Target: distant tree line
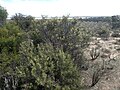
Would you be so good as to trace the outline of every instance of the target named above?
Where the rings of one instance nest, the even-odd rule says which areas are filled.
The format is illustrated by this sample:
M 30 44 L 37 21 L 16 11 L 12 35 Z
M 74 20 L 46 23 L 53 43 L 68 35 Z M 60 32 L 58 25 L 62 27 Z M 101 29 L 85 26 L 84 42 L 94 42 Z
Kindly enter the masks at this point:
M 109 16 L 103 17 L 105 16 L 101 17 L 103 16 L 99 17 L 93 17 L 87 18 L 87 17 L 83 19 L 79 19 L 83 21 L 96 22 L 101 22 L 99 21 L 104 22 L 105 22 L 109 23 L 112 27 L 112 29 L 115 29 L 120 28 L 120 16 L 118 15 L 114 15 L 116 16 Z

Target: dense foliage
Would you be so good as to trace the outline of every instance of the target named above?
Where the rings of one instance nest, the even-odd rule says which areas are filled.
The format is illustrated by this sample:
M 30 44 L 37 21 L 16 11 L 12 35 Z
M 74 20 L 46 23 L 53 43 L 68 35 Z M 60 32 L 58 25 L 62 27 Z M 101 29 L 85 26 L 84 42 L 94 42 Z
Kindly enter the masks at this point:
M 27 89 L 28 90 L 79 90 L 81 86 L 80 83 L 81 82 L 80 75 L 80 70 L 82 63 L 84 60 L 83 49 L 85 49 L 88 45 L 89 37 L 91 36 L 87 33 L 89 33 L 81 24 L 77 19 L 68 19 L 68 17 L 64 17 L 61 19 L 55 18 L 49 19 L 43 18 L 39 20 L 37 20 L 30 16 L 25 16 L 21 14 L 16 14 L 12 19 L 7 22 L 4 26 L 0 28 L 0 82 L 0 89 L 4 89 L 17 90 Z
M 53 18 L 49 19 L 44 17 L 43 18 L 38 20 L 31 16 L 26 16 L 19 13 L 12 17 L 11 20 L 7 20 L 7 23 L 6 21 L 7 15 L 7 11 L 2 7 L 0 7 L 0 23 L 3 27 L 0 27 L 0 90 L 80 90 L 81 88 L 81 71 L 84 67 L 85 61 L 86 61 L 86 57 L 84 55 L 84 50 L 89 46 L 90 36 L 108 38 L 111 32 L 113 37 L 119 37 L 119 22 L 120 24 L 119 16 L 107 17 L 98 17 L 83 19 L 74 19 L 76 18 L 69 19 L 69 16 L 63 16 L 61 19 L 57 18 Z M 93 49 L 90 54 L 91 55 L 93 62 L 99 55 L 100 54 L 96 52 L 96 49 Z M 95 79 L 93 75 L 93 85 L 91 86 L 93 86 L 100 80 L 95 81 L 97 76 L 95 72 Z
M 74 65 L 73 60 L 72 60 L 70 55 L 66 53 L 64 53 L 62 49 L 54 49 L 53 45 L 49 44 L 38 44 L 37 48 L 33 45 L 32 41 L 29 41 L 21 43 L 20 54 L 21 57 L 20 62 L 20 66 L 18 67 L 19 75 L 23 77 L 24 75 L 24 77 L 27 82 L 23 83 L 24 85 L 27 84 L 27 86 L 25 86 L 25 88 L 37 90 L 62 90 L 75 90 L 79 89 L 80 85 L 80 75 L 78 70 L 76 66 Z M 26 80 L 29 79 L 29 81 Z

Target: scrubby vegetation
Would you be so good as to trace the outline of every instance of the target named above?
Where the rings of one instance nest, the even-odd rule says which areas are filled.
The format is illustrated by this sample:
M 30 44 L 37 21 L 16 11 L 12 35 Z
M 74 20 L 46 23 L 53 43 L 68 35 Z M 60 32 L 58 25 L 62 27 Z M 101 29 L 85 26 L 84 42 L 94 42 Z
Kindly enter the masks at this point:
M 105 49 L 105 46 L 101 45 L 102 40 L 109 43 L 109 38 L 119 38 L 119 26 L 120 20 L 119 22 L 120 16 L 104 17 L 99 17 L 83 19 L 74 19 L 76 18 L 69 19 L 69 16 L 63 16 L 61 19 L 57 18 L 53 18 L 49 19 L 44 17 L 38 20 L 31 16 L 26 16 L 19 13 L 14 16 L 9 20 L 7 20 L 7 11 L 2 7 L 0 7 L 0 90 L 76 90 L 89 89 L 89 90 L 93 87 L 100 81 L 103 76 L 108 74 L 115 66 L 113 61 L 118 60 L 114 57 L 111 57 L 111 52 L 109 49 Z M 89 77 L 85 77 L 85 71 L 91 76 Z M 85 78 L 92 78 L 91 81 L 87 82 Z M 119 47 L 116 47 L 116 49 L 119 53 Z M 118 41 L 120 40 L 115 40 Z

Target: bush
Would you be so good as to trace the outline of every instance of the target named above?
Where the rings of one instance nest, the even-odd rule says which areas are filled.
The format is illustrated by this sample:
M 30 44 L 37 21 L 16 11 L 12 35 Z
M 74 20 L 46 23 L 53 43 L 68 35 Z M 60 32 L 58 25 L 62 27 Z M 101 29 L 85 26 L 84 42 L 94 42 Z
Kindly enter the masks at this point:
M 110 32 L 111 28 L 109 24 L 104 22 L 105 23 L 101 22 L 98 22 L 97 25 L 98 25 L 96 29 L 96 34 L 100 37 L 105 37 L 105 38 L 109 37 Z
M 19 45 L 22 40 L 21 37 L 22 39 L 22 32 L 20 31 L 18 26 L 15 26 L 15 24 L 11 22 L 12 23 L 5 23 L 7 24 L 3 26 L 5 27 L 1 27 L 0 30 L 0 52 L 1 52 L 3 48 L 8 48 L 6 49 L 10 52 L 14 51 L 12 50 L 16 48 L 18 52 L 18 49 Z
M 21 54 L 20 66 L 18 70 L 20 72 L 20 76 L 31 79 L 34 78 L 34 80 L 29 80 L 28 85 L 32 85 L 31 86 L 26 86 L 31 88 L 28 89 L 46 90 L 79 90 L 80 88 L 80 81 L 79 72 L 77 68 L 73 62 L 73 61 L 70 55 L 64 52 L 63 49 L 54 49 L 53 45 L 49 44 L 39 44 L 36 48 L 31 41 L 26 41 L 28 42 L 23 42 L 21 45 L 20 56 Z M 26 84 L 28 83 L 23 83 Z
M 20 90 L 24 88 L 24 89 L 33 90 L 80 90 L 80 76 L 78 66 L 82 66 L 82 62 L 86 59 L 85 58 L 83 54 L 83 50 L 88 46 L 89 37 L 90 37 L 89 33 L 86 29 L 86 28 L 82 27 L 81 22 L 79 22 L 75 19 L 68 19 L 68 17 L 64 17 L 61 19 L 46 19 L 44 18 L 40 20 L 33 22 L 32 22 L 31 18 L 29 23 L 29 21 L 26 17 L 22 17 L 22 19 L 18 18 L 16 19 L 20 22 L 13 21 L 11 20 L 2 27 L 0 29 L 0 61 L 1 65 L 0 69 L 5 73 L 0 73 L 1 77 L 0 78 L 1 82 L 4 82 L 1 84 L 0 82 L 0 89 L 3 89 L 8 85 L 7 89 L 9 88 L 12 90 L 14 86 L 16 90 Z M 26 28 L 26 23 L 30 24 L 30 27 L 29 24 Z M 7 83 L 6 85 L 5 80 L 7 80 L 8 84 Z M 31 26 L 35 26 L 36 27 L 32 28 L 31 27 Z M 23 18 L 25 18 L 25 22 L 24 22 Z M 4 87 L 1 86 L 4 85 Z M 25 23 L 25 27 L 24 26 Z
M 82 61 L 84 57 L 83 56 L 83 49 L 87 47 L 88 45 L 90 35 L 89 34 L 87 30 L 86 29 L 81 27 L 81 23 L 78 21 L 74 19 L 68 19 L 68 17 L 64 17 L 61 19 L 47 19 L 43 18 L 43 19 L 37 22 L 37 26 L 35 27 L 37 27 L 33 32 L 29 32 L 30 34 L 30 36 L 33 41 L 34 45 L 36 45 L 42 43 L 50 43 L 52 44 L 54 48 L 60 48 L 62 47 L 64 52 L 66 52 L 70 54 L 74 60 L 75 63 L 79 65 L 77 66 L 81 66 Z

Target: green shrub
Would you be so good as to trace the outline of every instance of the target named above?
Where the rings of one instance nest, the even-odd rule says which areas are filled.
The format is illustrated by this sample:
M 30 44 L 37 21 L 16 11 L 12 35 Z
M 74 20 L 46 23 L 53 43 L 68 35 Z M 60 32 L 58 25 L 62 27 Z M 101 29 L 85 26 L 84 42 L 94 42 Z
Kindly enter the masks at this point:
M 23 33 L 20 31 L 18 26 L 15 26 L 15 24 L 11 22 L 7 23 L 5 23 L 7 24 L 3 26 L 5 27 L 1 27 L 0 30 L 0 52 L 1 52 L 3 48 L 7 48 L 9 52 L 12 52 L 14 48 L 15 50 L 15 47 L 18 52 L 19 45 L 22 40 Z
M 21 62 L 20 66 L 18 70 L 20 72 L 20 76 L 22 76 L 30 79 L 34 78 L 34 80 L 28 82 L 29 84 L 27 85 L 30 85 L 30 82 L 32 86 L 29 86 L 31 90 L 33 88 L 39 90 L 80 90 L 80 77 L 79 72 L 70 55 L 64 52 L 63 49 L 59 49 L 59 48 L 54 49 L 53 45 L 51 44 L 39 44 L 36 48 L 31 41 L 26 41 L 28 42 L 23 42 L 21 45 L 20 52 L 21 58 L 20 62 Z M 23 83 L 26 84 L 28 83 Z M 33 81 L 35 82 L 32 82 Z
M 68 19 L 68 17 L 64 17 L 61 19 L 47 19 L 43 18 L 43 19 L 38 21 L 37 24 L 36 28 L 33 32 L 29 32 L 30 37 L 33 41 L 34 45 L 36 45 L 42 43 L 50 43 L 52 44 L 54 48 L 60 48 L 62 47 L 64 52 L 66 52 L 70 54 L 74 60 L 75 63 L 79 65 L 77 66 L 81 66 L 82 61 L 84 57 L 83 56 L 83 49 L 87 47 L 88 46 L 89 38 L 90 40 L 90 35 L 86 29 L 81 27 L 81 23 L 78 21 L 74 19 Z

